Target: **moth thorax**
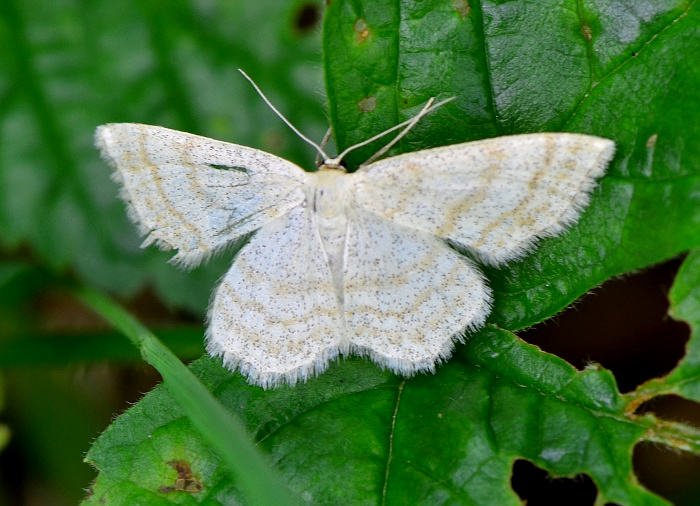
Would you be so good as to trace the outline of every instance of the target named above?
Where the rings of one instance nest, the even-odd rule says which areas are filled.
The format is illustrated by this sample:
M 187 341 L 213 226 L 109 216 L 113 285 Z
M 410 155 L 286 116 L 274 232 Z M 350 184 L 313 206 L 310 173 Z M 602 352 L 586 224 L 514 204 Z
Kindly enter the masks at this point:
M 332 220 L 344 215 L 344 209 L 347 185 L 350 179 L 344 170 L 326 169 L 325 163 L 320 170 L 314 174 L 316 180 L 313 186 L 313 194 L 314 209 L 320 219 L 325 220 Z

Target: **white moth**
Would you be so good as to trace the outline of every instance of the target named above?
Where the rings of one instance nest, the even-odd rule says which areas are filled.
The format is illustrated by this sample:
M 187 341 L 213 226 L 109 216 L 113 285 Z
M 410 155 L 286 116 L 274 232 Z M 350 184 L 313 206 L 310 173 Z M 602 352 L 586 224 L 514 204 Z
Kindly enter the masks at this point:
M 344 154 L 332 160 L 313 142 L 325 161 L 317 172 L 306 172 L 293 163 L 262 151 L 160 127 L 137 124 L 109 124 L 97 128 L 96 144 L 113 167 L 131 218 L 148 237 L 142 247 L 155 243 L 166 249 L 178 249 L 172 261 L 190 269 L 244 234 L 258 231 L 240 251 L 218 287 L 208 312 L 207 349 L 233 371 L 239 369 L 251 382 L 265 388 L 304 380 L 323 371 L 338 354 L 360 354 L 403 376 L 434 369 L 436 364 L 447 359 L 465 331 L 481 327 L 490 311 L 491 292 L 478 268 L 445 241 L 459 245 L 485 264 L 496 266 L 525 255 L 538 238 L 556 235 L 575 221 L 614 153 L 613 141 L 583 134 L 541 133 L 501 137 L 419 151 L 376 161 L 348 174 L 339 162 Z M 413 124 L 431 110 L 428 105 L 413 119 L 392 129 Z

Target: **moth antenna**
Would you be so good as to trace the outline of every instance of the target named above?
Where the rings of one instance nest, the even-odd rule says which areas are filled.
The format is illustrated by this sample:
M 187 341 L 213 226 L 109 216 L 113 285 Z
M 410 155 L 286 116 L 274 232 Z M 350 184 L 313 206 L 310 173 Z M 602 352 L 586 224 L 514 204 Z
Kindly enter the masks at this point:
M 434 102 L 434 97 L 432 96 L 421 110 L 398 135 L 372 156 L 364 162 L 361 166 L 367 165 L 380 157 L 384 154 L 403 137 L 409 132 L 426 113 L 426 112 Z
M 317 150 L 324 160 L 331 159 L 323 150 L 320 146 L 301 133 L 290 121 L 286 119 L 284 115 L 274 106 L 257 85 L 242 69 L 238 69 L 239 71 L 251 84 L 267 105 L 277 114 L 279 118 L 299 136 L 303 140 Z
M 332 134 L 332 128 L 329 128 L 323 138 L 320 145 L 321 149 L 325 148 Z M 321 160 L 321 158 L 317 152 L 315 159 L 316 166 L 317 165 L 318 166 L 322 165 L 322 163 L 326 160 Z
M 383 154 L 397 142 L 423 117 L 453 100 L 457 97 L 451 97 L 432 105 L 434 98 L 433 96 L 426 104 L 415 116 L 384 131 L 368 139 L 347 148 L 339 155 L 331 161 L 338 163 L 350 152 L 373 142 L 381 138 L 390 133 L 405 127 L 404 131 L 399 134 L 387 145 L 361 165 L 366 165 Z

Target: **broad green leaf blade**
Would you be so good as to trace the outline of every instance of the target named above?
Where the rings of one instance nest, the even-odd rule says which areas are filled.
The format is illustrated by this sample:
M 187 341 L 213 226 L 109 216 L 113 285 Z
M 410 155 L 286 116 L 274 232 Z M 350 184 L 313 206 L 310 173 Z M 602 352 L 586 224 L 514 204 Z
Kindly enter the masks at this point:
M 409 500 L 414 503 L 491 504 L 520 504 L 518 497 L 510 488 L 509 478 L 515 458 L 525 458 L 563 477 L 587 472 L 598 486 L 598 503 L 643 504 L 666 504 L 637 484 L 632 471 L 631 448 L 655 428 L 650 419 L 632 420 L 625 415 L 626 406 L 609 372 L 593 368 L 579 373 L 561 359 L 543 353 L 506 332 L 489 327 L 472 338 L 468 346 L 436 375 L 422 375 L 406 381 L 387 374 L 360 360 L 348 360 L 332 366 L 329 372 L 297 387 L 265 391 L 245 384 L 241 377 L 228 375 L 214 360 L 202 358 L 191 367 L 222 403 L 242 418 L 260 446 L 270 453 L 294 489 L 313 504 L 341 504 L 376 503 L 401 504 Z M 87 457 L 101 472 L 92 489 L 93 497 L 125 487 L 135 496 L 186 497 L 193 505 L 213 500 L 229 503 L 238 497 L 235 484 L 221 472 L 218 462 L 193 432 L 165 388 L 159 387 L 114 423 L 95 444 Z M 174 492 L 159 495 L 158 488 L 171 484 L 175 474 L 168 461 L 186 459 L 203 489 L 200 493 Z M 663 439 L 663 428 L 656 433 Z
M 57 271 L 71 270 L 87 283 L 128 295 L 150 284 L 168 304 L 204 313 L 211 289 L 231 261 L 228 253 L 206 267 L 186 274 L 166 262 L 173 255 L 155 249 L 141 250 L 137 229 L 129 221 L 108 167 L 92 144 L 96 126 L 110 122 L 137 122 L 160 125 L 264 149 L 297 161 L 303 166 L 313 168 L 313 151 L 303 144 L 270 111 L 236 69 L 244 68 L 301 130 L 319 140 L 328 127 L 323 111 L 318 27 L 305 31 L 297 27 L 299 13 L 309 1 L 264 0 L 253 2 L 195 2 L 176 0 L 163 4 L 154 0 L 115 2 L 104 0 L 83 3 L 39 0 L 0 2 L 0 133 L 0 241 L 5 249 L 25 245 L 44 263 Z M 310 5 L 320 11 L 321 1 Z
M 416 126 L 412 134 L 400 144 L 402 151 L 410 151 L 435 145 L 423 136 L 441 140 L 440 144 L 448 144 L 497 135 L 498 131 L 486 67 L 482 20 L 478 10 L 471 10 L 466 2 L 434 1 L 410 4 L 390 1 L 364 2 L 342 0 L 330 3 L 325 17 L 324 34 L 324 56 L 326 87 L 329 99 L 329 111 L 337 144 L 342 149 L 362 141 L 399 123 L 416 113 L 429 98 L 445 99 L 451 97 L 456 99 Z M 356 168 L 384 144 L 383 140 L 350 154 L 346 159 L 351 170 Z

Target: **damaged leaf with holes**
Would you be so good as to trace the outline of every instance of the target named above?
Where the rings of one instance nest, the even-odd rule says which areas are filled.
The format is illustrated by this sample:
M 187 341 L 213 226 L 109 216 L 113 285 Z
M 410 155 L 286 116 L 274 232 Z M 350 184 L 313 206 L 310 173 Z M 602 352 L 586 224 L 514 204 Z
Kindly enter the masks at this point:
M 338 148 L 344 149 L 408 118 L 430 97 L 456 99 L 418 124 L 393 150 L 393 154 L 501 135 L 543 131 L 572 131 L 614 139 L 618 152 L 580 221 L 561 237 L 543 240 L 534 253 L 501 269 L 484 269 L 494 291 L 494 309 L 486 328 L 470 336 L 436 372 L 404 380 L 357 358 L 341 359 L 322 375 L 300 385 L 263 391 L 228 373 L 214 360 L 204 357 L 190 367 L 226 407 L 242 419 L 251 434 L 297 492 L 311 504 L 521 504 L 521 489 L 511 477 L 526 462 L 556 478 L 582 476 L 595 486 L 595 504 L 654 505 L 676 500 L 638 481 L 632 459 L 635 447 L 645 440 L 690 454 L 700 454 L 700 433 L 686 424 L 668 422 L 636 408 L 656 395 L 676 394 L 695 401 L 700 400 L 698 253 L 686 258 L 671 293 L 672 314 L 693 327 L 686 356 L 674 371 L 622 395 L 611 372 L 594 363 L 578 370 L 566 361 L 523 341 L 515 333 L 554 315 L 609 278 L 658 263 L 700 246 L 700 143 L 700 73 L 700 8 L 696 2 L 584 2 L 570 6 L 554 0 L 499 2 L 432 0 L 421 3 L 333 0 L 325 11 L 323 42 L 328 110 Z M 237 486 L 196 433 L 163 387 L 158 388 L 115 421 L 96 442 L 86 458 L 100 471 L 87 504 L 121 500 L 244 503 Z M 379 148 L 374 144 L 347 157 L 348 170 L 353 170 Z

